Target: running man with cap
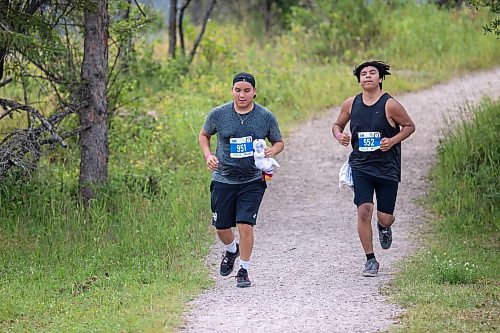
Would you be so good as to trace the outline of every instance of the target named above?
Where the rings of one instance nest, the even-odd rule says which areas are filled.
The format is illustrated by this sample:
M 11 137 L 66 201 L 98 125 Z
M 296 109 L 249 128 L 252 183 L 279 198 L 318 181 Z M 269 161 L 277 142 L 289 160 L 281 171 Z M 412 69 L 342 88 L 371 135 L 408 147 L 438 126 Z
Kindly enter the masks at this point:
M 256 223 L 258 211 L 267 186 L 261 170 L 256 167 L 253 155 L 253 139 L 268 139 L 272 146 L 265 149 L 265 157 L 272 157 L 280 153 L 285 147 L 276 117 L 267 109 L 254 102 L 256 95 L 256 84 L 254 76 L 244 72 L 235 75 L 232 84 L 232 91 L 233 101 L 216 107 L 210 111 L 199 134 L 199 143 L 205 157 L 208 169 L 213 171 L 210 188 L 211 196 L 212 223 L 215 227 L 219 238 L 225 246 L 225 250 L 220 267 L 220 274 L 225 277 L 232 272 L 236 258 L 240 256 L 238 272 L 236 276 L 237 282 L 237 287 L 250 287 L 251 283 L 248 276 L 249 265 L 254 243 L 253 227 Z M 210 148 L 210 138 L 217 133 L 217 146 L 214 154 Z M 239 234 L 239 243 L 236 242 L 232 227 L 237 227 Z
M 378 275 L 379 265 L 376 259 L 373 250 L 371 221 L 374 207 L 373 196 L 375 191 L 377 202 L 377 228 L 382 249 L 389 249 L 392 243 L 392 234 L 391 225 L 395 222 L 394 211 L 398 188 L 398 184 L 401 180 L 401 142 L 410 136 L 415 130 L 415 125 L 403 106 L 386 92 L 382 91 L 382 82 L 389 73 L 390 66 L 386 63 L 378 61 L 367 61 L 356 67 L 353 72 L 361 86 L 362 92 L 345 100 L 341 107 L 340 113 L 332 128 L 333 135 L 338 142 L 344 146 L 352 145 L 352 151 L 349 157 L 354 185 L 354 203 L 357 207 L 358 219 L 358 234 L 367 259 L 362 275 L 372 277 Z M 350 120 L 350 134 L 343 131 L 345 127 Z

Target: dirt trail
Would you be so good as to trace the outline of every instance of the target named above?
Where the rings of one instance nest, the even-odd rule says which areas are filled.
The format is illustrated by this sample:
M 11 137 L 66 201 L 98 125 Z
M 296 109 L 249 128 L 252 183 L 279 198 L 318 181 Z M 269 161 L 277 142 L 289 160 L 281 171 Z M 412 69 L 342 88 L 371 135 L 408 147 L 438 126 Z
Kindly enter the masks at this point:
M 411 252 L 416 243 L 414 238 L 419 225 L 425 224 L 422 210 L 415 203 L 414 199 L 424 194 L 428 185 L 425 177 L 434 161 L 444 115 L 449 115 L 458 106 L 476 103 L 483 95 L 500 97 L 500 68 L 452 80 L 425 90 L 395 97 L 404 105 L 416 124 L 417 131 L 403 143 L 403 171 L 395 214 L 397 219 L 393 228 L 394 240 L 391 249 L 382 251 L 376 237 L 374 241 L 375 253 L 381 266 L 378 278 L 365 278 L 360 275 L 365 259 L 356 231 L 356 212 L 349 189 L 338 190 L 338 170 L 351 151 L 333 141 L 330 128 L 338 113 L 338 108 L 331 109 L 326 115 L 303 124 L 287 139 L 285 151 L 277 157 L 281 167 L 268 186 L 255 231 L 256 241 L 249 274 L 254 286 L 244 289 L 235 288 L 235 278 L 223 278 L 217 274 L 223 246 L 217 241 L 208 261 L 217 284 L 189 304 L 190 310 L 185 316 L 186 323 L 181 332 L 380 332 L 397 323 L 403 309 L 384 300 L 383 289 L 396 271 L 396 262 Z

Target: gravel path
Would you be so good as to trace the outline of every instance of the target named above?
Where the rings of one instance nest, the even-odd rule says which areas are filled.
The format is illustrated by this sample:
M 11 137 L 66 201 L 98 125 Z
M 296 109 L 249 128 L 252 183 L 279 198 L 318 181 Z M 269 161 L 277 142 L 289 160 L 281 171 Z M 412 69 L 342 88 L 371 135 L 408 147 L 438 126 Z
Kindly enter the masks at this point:
M 223 247 L 218 241 L 207 259 L 216 282 L 215 287 L 207 291 L 189 304 L 190 309 L 184 316 L 186 323 L 180 332 L 381 332 L 398 323 L 398 316 L 405 310 L 384 300 L 384 288 L 396 272 L 396 263 L 416 246 L 415 233 L 424 222 L 424 212 L 415 204 L 415 198 L 424 194 L 427 188 L 426 175 L 434 161 L 444 115 L 449 116 L 452 110 L 467 103 L 475 103 L 484 95 L 500 97 L 500 68 L 494 70 L 452 80 L 425 90 L 395 97 L 403 104 L 416 124 L 417 131 L 403 143 L 403 171 L 395 214 L 396 222 L 393 228 L 394 240 L 391 249 L 382 251 L 376 237 L 374 241 L 375 253 L 381 266 L 378 278 L 365 278 L 360 275 L 365 259 L 356 230 L 356 210 L 352 200 L 352 193 L 348 188 L 338 189 L 338 170 L 351 151 L 333 141 L 330 128 L 338 113 L 338 108 L 331 109 L 327 113 L 300 126 L 286 141 L 285 151 L 277 157 L 281 167 L 269 184 L 261 209 L 255 232 L 256 239 L 250 272 L 252 288 L 240 289 L 235 287 L 235 278 L 218 276 L 218 267 Z

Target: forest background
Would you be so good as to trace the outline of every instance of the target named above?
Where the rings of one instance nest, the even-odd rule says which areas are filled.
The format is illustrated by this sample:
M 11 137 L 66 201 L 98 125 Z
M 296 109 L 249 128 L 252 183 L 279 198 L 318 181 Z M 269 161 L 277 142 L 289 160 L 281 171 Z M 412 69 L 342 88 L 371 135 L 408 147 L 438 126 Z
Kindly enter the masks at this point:
M 276 113 L 285 136 L 298 124 L 359 91 L 351 69 L 366 59 L 381 59 L 391 63 L 393 76 L 383 86 L 394 94 L 423 88 L 458 75 L 497 66 L 500 55 L 498 36 L 495 31 L 498 10 L 493 3 L 475 8 L 456 1 L 429 2 L 407 1 L 312 1 L 218 1 L 212 11 L 197 51 L 192 58 L 184 55 L 180 46 L 173 54 L 162 14 L 140 3 L 114 1 L 110 3 L 110 27 L 106 122 L 109 127 L 109 155 L 108 176 L 88 202 L 82 202 L 79 189 L 80 154 L 78 136 L 65 136 L 66 149 L 57 140 L 43 146 L 40 157 L 32 159 L 33 168 L 10 167 L 0 182 L 0 329 L 7 331 L 103 331 L 172 330 L 180 324 L 185 302 L 211 284 L 203 259 L 214 239 L 213 230 L 209 226 L 209 177 L 196 139 L 208 110 L 231 99 L 231 77 L 244 69 L 257 77 L 258 102 Z M 0 87 L 0 98 L 31 105 L 42 113 L 40 118 L 27 117 L 27 112 L 12 112 L 0 118 L 2 146 L 14 131 L 50 117 L 60 97 L 70 96 L 71 90 L 59 90 L 60 96 L 53 91 L 38 64 L 28 62 L 29 54 L 12 52 L 5 64 L 5 77 L 11 79 Z M 184 35 L 187 51 L 195 44 L 211 1 L 194 1 L 184 17 Z M 74 60 L 83 60 L 83 35 L 70 32 Z M 36 55 L 51 54 L 52 61 L 67 63 L 67 54 L 39 44 Z M 78 113 L 71 113 L 56 126 L 58 131 L 79 127 Z M 126 57 L 118 53 L 118 36 L 128 43 Z M 121 19 L 122 3 L 130 5 L 127 20 Z M 82 21 L 77 12 L 74 22 Z M 68 67 L 68 75 L 76 70 Z

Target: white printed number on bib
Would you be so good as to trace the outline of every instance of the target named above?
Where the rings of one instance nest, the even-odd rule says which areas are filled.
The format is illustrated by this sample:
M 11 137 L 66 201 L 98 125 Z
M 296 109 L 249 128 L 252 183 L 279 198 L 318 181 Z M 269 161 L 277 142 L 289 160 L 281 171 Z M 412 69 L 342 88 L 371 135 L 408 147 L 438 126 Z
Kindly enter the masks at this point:
M 380 148 L 381 140 L 381 136 L 380 132 L 358 132 L 359 151 L 362 152 L 369 152 L 374 151 Z
M 248 137 L 236 138 L 230 138 L 230 157 L 233 158 L 242 158 L 246 157 L 253 156 L 253 143 L 252 136 L 246 136 Z

